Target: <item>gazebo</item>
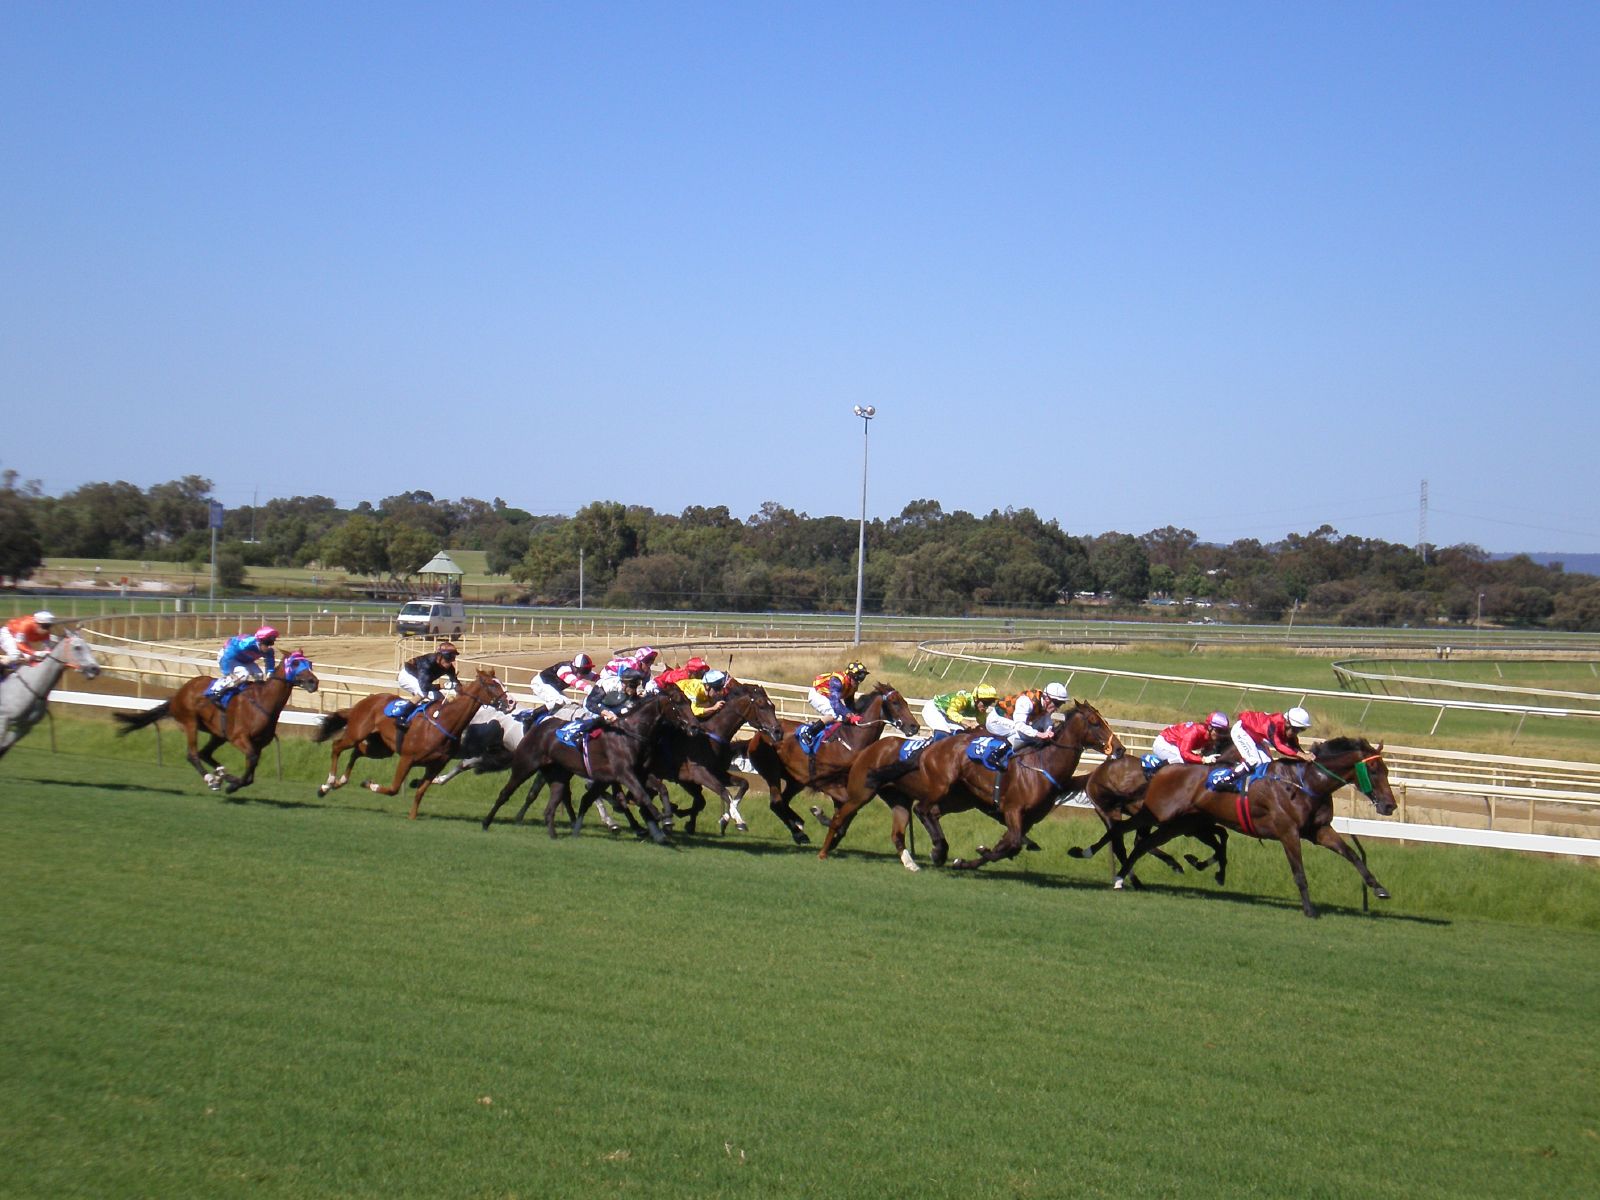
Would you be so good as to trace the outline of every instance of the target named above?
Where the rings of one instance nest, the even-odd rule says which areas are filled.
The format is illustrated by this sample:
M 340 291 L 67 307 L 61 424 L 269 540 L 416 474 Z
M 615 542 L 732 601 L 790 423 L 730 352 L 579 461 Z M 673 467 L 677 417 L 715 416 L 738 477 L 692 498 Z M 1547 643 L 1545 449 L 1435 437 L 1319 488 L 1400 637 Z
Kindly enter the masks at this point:
M 417 572 L 426 581 L 432 581 L 429 585 L 439 596 L 460 598 L 460 580 L 465 572 L 451 559 L 446 551 L 441 550 Z

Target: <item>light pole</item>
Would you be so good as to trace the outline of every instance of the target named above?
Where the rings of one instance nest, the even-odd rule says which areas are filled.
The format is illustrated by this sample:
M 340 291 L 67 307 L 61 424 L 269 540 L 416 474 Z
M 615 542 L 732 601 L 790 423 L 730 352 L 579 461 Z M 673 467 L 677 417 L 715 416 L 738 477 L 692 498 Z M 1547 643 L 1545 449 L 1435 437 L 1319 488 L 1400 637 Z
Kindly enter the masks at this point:
M 863 450 L 862 501 L 858 550 L 858 572 L 854 632 L 854 640 L 858 648 L 861 643 L 861 632 L 864 590 L 865 529 L 867 496 L 868 434 L 871 419 L 875 416 L 875 407 L 856 405 L 852 412 L 863 420 Z
M 1477 596 L 1477 606 L 1476 629 L 1481 636 L 1483 602 L 1484 598 L 1484 594 L 1481 590 Z

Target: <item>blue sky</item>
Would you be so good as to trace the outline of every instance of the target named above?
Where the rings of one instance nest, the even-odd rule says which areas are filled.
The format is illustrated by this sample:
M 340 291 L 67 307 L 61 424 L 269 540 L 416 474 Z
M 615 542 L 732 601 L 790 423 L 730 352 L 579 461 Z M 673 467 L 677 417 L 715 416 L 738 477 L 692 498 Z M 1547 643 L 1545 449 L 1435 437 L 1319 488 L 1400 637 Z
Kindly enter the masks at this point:
M 14 417 L 0 463 L 54 492 L 109 477 L 146 485 L 193 472 L 213 478 L 224 502 L 319 492 L 346 504 L 416 488 L 561 513 L 607 498 L 668 510 L 718 503 L 745 517 L 769 499 L 814 515 L 859 512 L 862 428 L 851 407 L 873 403 L 869 512 L 886 517 L 922 496 L 973 511 L 1028 505 L 1078 534 L 1187 525 L 1209 540 L 1272 539 L 1328 521 L 1344 532 L 1415 542 L 1420 480 L 1430 480 L 1429 540 L 1506 549 L 1600 551 L 1600 490 L 1592 484 L 1600 422 L 1600 4 L 948 4 L 14 4 L 0 6 L 0 405 Z

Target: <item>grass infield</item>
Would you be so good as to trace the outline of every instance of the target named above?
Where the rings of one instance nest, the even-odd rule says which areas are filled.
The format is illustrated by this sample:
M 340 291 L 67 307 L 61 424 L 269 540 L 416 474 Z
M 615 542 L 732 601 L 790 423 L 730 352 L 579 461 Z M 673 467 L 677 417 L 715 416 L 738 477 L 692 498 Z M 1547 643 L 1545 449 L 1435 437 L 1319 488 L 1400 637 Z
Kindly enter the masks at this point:
M 206 794 L 186 765 L 154 766 L 139 735 L 115 743 L 89 721 L 58 727 L 58 741 L 91 753 L 51 755 L 41 730 L 0 763 L 5 862 L 0 887 L 0 1196 L 203 1196 L 1557 1196 L 1587 1194 L 1600 1174 L 1600 875 L 1583 864 L 1446 848 L 1367 844 L 1374 868 L 1398 899 L 1366 916 L 1353 872 L 1323 851 L 1307 857 L 1322 922 L 1301 918 L 1280 849 L 1237 840 L 1229 885 L 1152 875 L 1145 894 L 1111 893 L 1103 863 L 1074 863 L 1063 850 L 1088 838 L 1084 822 L 1052 821 L 1039 834 L 1045 851 L 972 876 L 904 872 L 888 854 L 882 810 L 867 810 L 835 861 L 793 848 L 753 795 L 751 835 L 685 838 L 664 849 L 592 831 L 553 843 L 533 828 L 477 828 L 497 780 L 472 780 L 430 793 L 423 821 L 408 823 L 394 800 L 351 789 L 316 800 L 322 748 L 287 742 L 282 782 L 269 765 L 243 804 Z M 948 822 L 958 853 L 998 828 L 968 815 Z

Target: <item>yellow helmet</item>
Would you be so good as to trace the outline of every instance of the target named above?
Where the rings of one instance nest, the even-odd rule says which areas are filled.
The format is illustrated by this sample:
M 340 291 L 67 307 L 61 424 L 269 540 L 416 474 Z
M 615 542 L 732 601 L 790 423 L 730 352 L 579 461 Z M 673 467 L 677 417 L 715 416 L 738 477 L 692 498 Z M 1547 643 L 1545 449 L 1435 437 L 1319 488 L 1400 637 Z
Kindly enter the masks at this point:
M 986 683 L 980 683 L 974 688 L 972 693 L 974 700 L 992 702 L 998 698 L 998 693 L 994 687 Z

